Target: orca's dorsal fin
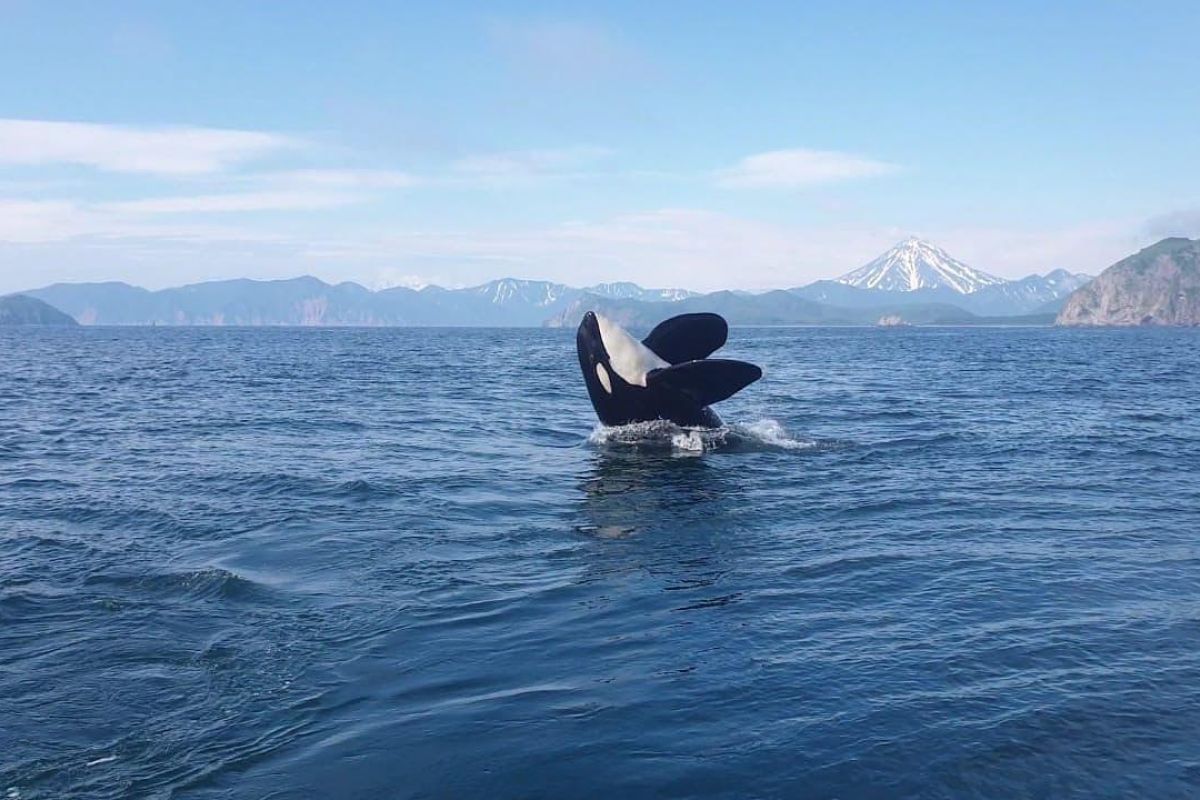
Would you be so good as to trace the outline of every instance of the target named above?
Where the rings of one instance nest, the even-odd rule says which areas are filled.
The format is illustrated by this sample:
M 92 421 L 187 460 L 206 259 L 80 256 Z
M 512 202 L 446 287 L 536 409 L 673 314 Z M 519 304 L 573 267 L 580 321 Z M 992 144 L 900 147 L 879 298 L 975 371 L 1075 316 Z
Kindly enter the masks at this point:
M 703 407 L 726 399 L 760 378 L 762 374 L 761 367 L 746 362 L 723 359 L 689 361 L 665 368 L 653 370 L 648 373 L 646 387 L 652 389 L 661 388 L 684 394 Z
M 713 313 L 690 313 L 673 317 L 658 324 L 642 342 L 662 359 L 672 364 L 705 359 L 725 344 L 728 333 L 728 325 L 722 317 Z

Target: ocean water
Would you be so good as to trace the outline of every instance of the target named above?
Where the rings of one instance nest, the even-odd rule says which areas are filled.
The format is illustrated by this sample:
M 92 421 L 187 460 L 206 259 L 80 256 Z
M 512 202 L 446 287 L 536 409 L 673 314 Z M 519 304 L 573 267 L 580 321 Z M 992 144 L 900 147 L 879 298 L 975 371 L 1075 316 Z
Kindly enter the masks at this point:
M 96 329 L 0 332 L 0 798 L 742 798 L 1197 797 L 1200 778 L 1200 331 L 1021 329 L 734 329 L 725 353 L 764 365 L 766 377 L 720 408 L 729 427 L 706 435 L 661 426 L 599 430 L 577 372 L 572 331 Z

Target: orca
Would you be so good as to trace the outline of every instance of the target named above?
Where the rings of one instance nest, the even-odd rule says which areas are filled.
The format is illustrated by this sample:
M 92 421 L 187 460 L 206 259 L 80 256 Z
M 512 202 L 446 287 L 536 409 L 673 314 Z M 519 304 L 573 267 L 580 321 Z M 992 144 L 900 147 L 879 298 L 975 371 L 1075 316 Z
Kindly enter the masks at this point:
M 643 341 L 639 341 L 612 320 L 589 310 L 581 320 L 576 339 L 579 362 L 591 402 L 602 424 L 612 426 L 665 419 L 683 427 L 720 427 L 721 419 L 709 406 L 729 397 L 760 378 L 763 370 L 754 364 L 735 360 L 707 358 L 726 343 L 729 327 L 723 318 L 713 313 L 689 313 L 667 319 L 655 327 Z

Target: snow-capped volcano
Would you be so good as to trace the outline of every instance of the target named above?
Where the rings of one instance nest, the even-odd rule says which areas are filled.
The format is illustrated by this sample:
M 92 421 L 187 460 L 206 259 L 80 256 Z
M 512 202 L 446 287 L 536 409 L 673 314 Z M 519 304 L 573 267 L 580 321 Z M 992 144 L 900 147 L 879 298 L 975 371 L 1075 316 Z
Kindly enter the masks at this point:
M 915 291 L 919 289 L 946 288 L 961 294 L 971 294 L 985 287 L 1006 283 L 1006 280 L 972 268 L 952 257 L 943 250 L 929 243 L 913 237 L 901 242 L 878 258 L 864 266 L 838 278 L 837 282 L 860 288 L 890 291 Z

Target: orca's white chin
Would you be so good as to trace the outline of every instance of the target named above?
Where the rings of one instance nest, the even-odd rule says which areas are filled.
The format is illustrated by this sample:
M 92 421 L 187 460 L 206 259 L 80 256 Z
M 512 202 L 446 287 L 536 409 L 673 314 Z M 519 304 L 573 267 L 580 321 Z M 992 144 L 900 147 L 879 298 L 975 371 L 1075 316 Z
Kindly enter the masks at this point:
M 597 313 L 595 316 L 603 345 L 609 357 L 609 363 L 615 373 L 627 383 L 645 388 L 647 375 L 651 370 L 669 367 L 670 364 L 658 356 L 641 342 L 636 339 L 617 323 Z

